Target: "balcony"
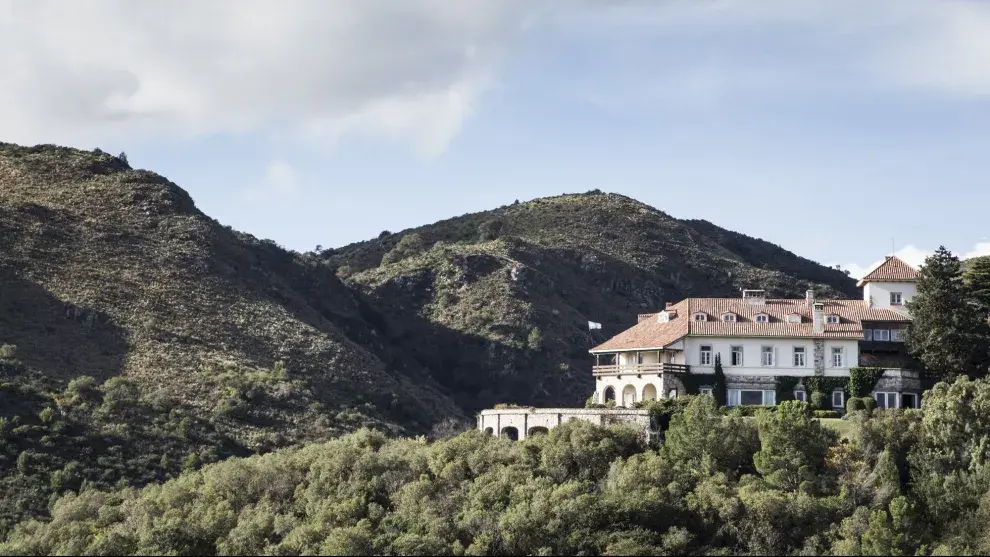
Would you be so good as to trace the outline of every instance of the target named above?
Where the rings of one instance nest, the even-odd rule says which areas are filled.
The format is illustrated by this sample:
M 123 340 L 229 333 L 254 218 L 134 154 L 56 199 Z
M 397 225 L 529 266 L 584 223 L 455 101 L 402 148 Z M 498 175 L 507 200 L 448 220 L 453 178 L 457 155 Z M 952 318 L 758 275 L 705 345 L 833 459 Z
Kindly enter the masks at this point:
M 652 363 L 650 364 L 605 365 L 599 365 L 593 366 L 593 376 L 600 376 L 639 375 L 647 374 L 649 375 L 671 373 L 669 374 L 684 374 L 690 372 L 690 365 L 666 363 Z

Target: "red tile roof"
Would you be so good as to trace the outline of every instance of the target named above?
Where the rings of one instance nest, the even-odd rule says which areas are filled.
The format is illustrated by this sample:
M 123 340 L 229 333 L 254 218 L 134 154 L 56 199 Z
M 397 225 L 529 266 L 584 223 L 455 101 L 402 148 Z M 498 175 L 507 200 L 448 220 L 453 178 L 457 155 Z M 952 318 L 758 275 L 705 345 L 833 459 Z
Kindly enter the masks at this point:
M 895 256 L 887 256 L 884 262 L 875 269 L 860 280 L 857 286 L 861 286 L 868 282 L 894 282 L 917 281 L 919 273 L 915 268 Z
M 869 307 L 869 303 L 862 300 L 814 300 L 824 305 L 825 315 L 838 315 L 841 321 L 836 324 L 825 323 L 823 333 L 816 333 L 813 329 L 812 310 L 805 299 L 768 299 L 758 306 L 740 298 L 690 298 L 670 307 L 678 313 L 667 322 L 660 322 L 657 316 L 643 317 L 638 324 L 593 348 L 591 352 L 642 349 L 654 349 L 669 345 L 686 336 L 769 337 L 800 338 L 862 339 L 864 321 L 895 322 L 909 322 L 909 317 L 888 308 Z M 724 322 L 719 317 L 726 312 L 736 313 L 736 322 Z M 801 323 L 789 323 L 786 317 L 791 314 L 801 315 Z M 756 323 L 756 314 L 768 314 L 769 322 Z M 696 313 L 705 313 L 707 321 L 693 321 Z

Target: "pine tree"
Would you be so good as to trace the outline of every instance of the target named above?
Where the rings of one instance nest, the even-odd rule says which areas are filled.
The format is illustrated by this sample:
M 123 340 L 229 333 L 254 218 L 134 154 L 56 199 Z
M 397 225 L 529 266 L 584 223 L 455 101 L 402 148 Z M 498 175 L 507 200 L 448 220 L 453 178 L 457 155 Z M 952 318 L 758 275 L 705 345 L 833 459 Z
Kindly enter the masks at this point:
M 910 353 L 921 361 L 927 369 L 937 375 L 944 377 L 962 373 L 972 376 L 986 372 L 990 350 L 990 337 L 986 321 L 970 301 L 962 276 L 960 259 L 941 246 L 932 256 L 928 257 L 920 271 L 917 286 L 918 292 L 908 304 L 913 319 L 906 339 Z
M 963 276 L 965 284 L 974 303 L 984 316 L 990 316 L 990 255 L 969 260 L 967 268 Z

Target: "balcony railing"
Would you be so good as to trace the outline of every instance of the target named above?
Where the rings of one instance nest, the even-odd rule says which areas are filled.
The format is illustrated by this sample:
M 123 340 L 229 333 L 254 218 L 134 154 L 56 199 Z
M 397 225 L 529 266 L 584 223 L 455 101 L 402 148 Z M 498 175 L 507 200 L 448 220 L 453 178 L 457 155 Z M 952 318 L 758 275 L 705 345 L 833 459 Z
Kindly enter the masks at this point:
M 690 366 L 681 364 L 663 363 L 654 363 L 652 364 L 601 365 L 593 366 L 593 375 L 597 376 L 610 375 L 628 375 L 651 374 L 663 374 L 665 373 L 678 374 L 690 373 Z

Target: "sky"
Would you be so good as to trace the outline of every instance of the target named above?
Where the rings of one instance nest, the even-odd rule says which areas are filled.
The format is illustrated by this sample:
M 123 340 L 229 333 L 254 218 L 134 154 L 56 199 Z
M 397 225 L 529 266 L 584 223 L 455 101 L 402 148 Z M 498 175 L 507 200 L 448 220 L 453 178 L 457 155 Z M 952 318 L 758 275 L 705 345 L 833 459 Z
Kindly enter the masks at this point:
M 478 0 L 169 0 L 0 0 L 0 141 L 29 144 L 49 143 L 127 153 L 132 166 L 157 171 L 188 191 L 200 209 L 225 224 L 299 251 L 338 246 L 450 217 L 543 196 L 599 189 L 634 197 L 677 218 L 699 218 L 779 245 L 804 257 L 861 275 L 892 250 L 915 266 L 941 244 L 963 257 L 990 253 L 990 186 L 990 2 L 954 0 Z

